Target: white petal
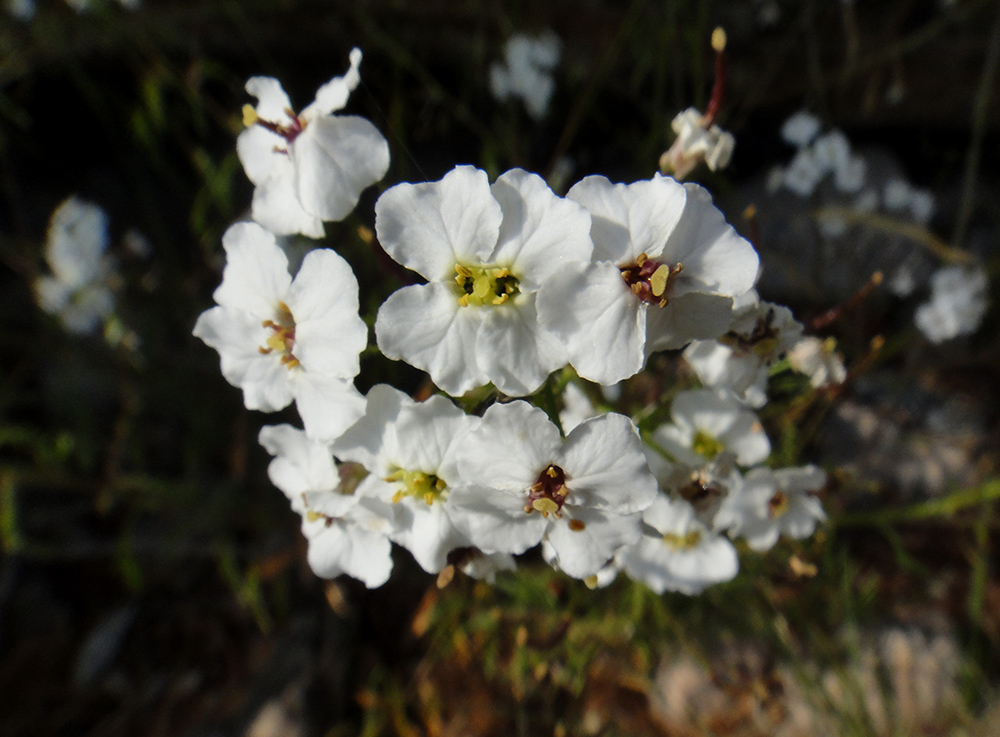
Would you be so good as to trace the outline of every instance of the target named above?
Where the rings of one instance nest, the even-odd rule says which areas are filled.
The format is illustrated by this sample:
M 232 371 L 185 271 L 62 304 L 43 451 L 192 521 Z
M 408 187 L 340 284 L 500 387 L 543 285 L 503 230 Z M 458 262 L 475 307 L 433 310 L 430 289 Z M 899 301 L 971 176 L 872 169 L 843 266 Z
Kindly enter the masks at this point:
M 537 512 L 528 513 L 524 511 L 525 501 L 522 495 L 507 493 L 485 486 L 465 486 L 452 490 L 448 502 L 453 510 L 452 519 L 457 528 L 482 551 L 488 553 L 503 552 L 513 554 L 519 554 L 538 544 L 542 537 L 549 522 Z
M 692 340 L 716 338 L 725 333 L 732 319 L 732 299 L 726 296 L 693 292 L 673 297 L 665 307 L 651 306 L 647 309 L 645 352 L 647 356 L 656 351 L 682 348 Z
M 362 52 L 357 48 L 353 48 L 349 55 L 350 66 L 347 72 L 341 77 L 335 77 L 320 87 L 317 91 L 314 101 L 302 111 L 301 118 L 310 121 L 320 116 L 327 115 L 344 107 L 350 94 L 360 83 L 359 66 L 362 59 Z
M 516 168 L 501 175 L 490 189 L 504 212 L 497 247 L 490 261 L 509 265 L 520 281 L 523 289 L 536 290 L 556 271 L 575 261 L 589 262 L 593 247 L 590 237 L 590 218 L 586 210 L 578 204 L 555 195 L 540 176 Z
M 628 228 L 628 208 L 626 184 L 612 184 L 605 176 L 593 175 L 585 178 L 573 186 L 566 195 L 568 199 L 581 203 L 590 213 L 592 218 L 592 228 L 591 233 L 594 244 L 594 261 L 610 261 L 616 263 L 624 263 L 634 257 L 631 246 L 631 238 Z
M 565 346 L 556 336 L 541 328 L 537 320 L 534 295 L 522 295 L 516 303 L 493 309 L 489 307 L 479 308 L 485 312 L 485 320 L 478 333 L 476 346 L 477 364 L 500 391 L 511 396 L 523 396 L 536 392 L 551 372 L 567 364 L 567 352 Z
M 386 384 L 378 384 L 370 389 L 367 395 L 364 415 L 350 428 L 341 435 L 332 447 L 334 454 L 344 460 L 350 460 L 361 464 L 371 473 L 381 475 L 389 474 L 389 469 L 381 466 L 377 459 L 384 443 L 388 426 L 395 421 L 402 409 L 413 404 L 413 400 L 402 392 Z
M 674 287 L 674 294 L 679 295 L 689 291 L 707 292 L 732 296 L 742 295 L 754 286 L 758 274 L 759 258 L 751 244 L 736 233 L 712 202 L 711 195 L 699 185 L 689 183 L 684 185 L 687 191 L 686 205 L 680 219 L 663 249 L 661 259 L 668 263 L 680 262 L 685 266 Z
M 271 233 L 254 223 L 239 222 L 228 228 L 222 238 L 227 257 L 222 282 L 213 295 L 219 305 L 232 309 L 245 311 L 259 320 L 274 319 L 279 302 L 284 299 L 291 280 L 288 270 L 287 258 Z
M 556 459 L 562 443 L 558 429 L 542 410 L 518 399 L 512 402 L 492 405 L 487 409 L 478 428 L 467 437 L 458 450 L 460 467 L 464 469 L 464 478 L 469 484 L 484 486 L 523 497 L 542 471 Z M 502 501 L 506 510 L 508 502 Z
M 344 573 L 360 580 L 369 588 L 379 587 L 387 581 L 392 570 L 391 543 L 384 535 L 361 528 L 350 521 L 335 523 L 310 539 L 308 558 L 310 566 L 316 575 L 325 578 L 333 578 Z
M 283 162 L 286 166 L 289 162 L 289 155 L 280 151 L 287 150 L 288 145 L 285 139 L 277 134 L 259 125 L 252 125 L 241 132 L 237 138 L 237 152 L 248 178 L 255 184 L 259 184 L 271 177 L 277 175 Z
M 447 565 L 447 554 L 454 548 L 470 546 L 471 542 L 455 528 L 443 504 L 439 502 L 429 505 L 410 497 L 402 500 L 396 505 L 398 509 L 397 523 L 399 527 L 392 537 L 394 541 L 407 548 L 424 570 L 430 573 L 437 573 Z
M 430 280 L 454 280 L 456 262 L 479 264 L 486 263 L 497 242 L 502 215 L 500 206 L 491 193 L 486 173 L 471 166 L 458 166 L 438 182 L 417 184 L 400 184 L 386 191 L 376 203 L 376 230 L 380 244 L 393 259 Z
M 353 378 L 359 371 L 359 355 L 367 343 L 367 328 L 358 313 L 358 285 L 350 266 L 340 255 L 330 249 L 316 249 L 306 255 L 298 272 L 290 287 L 285 301 L 296 323 L 293 353 L 307 371 L 346 379 Z
M 324 234 L 322 220 L 306 211 L 299 200 L 296 190 L 296 167 L 289 154 L 276 154 L 271 176 L 257 185 L 254 192 L 251 210 L 254 219 L 276 235 L 289 235 L 298 233 L 313 238 L 322 238 Z
M 246 84 L 245 89 L 252 96 L 259 99 L 255 109 L 259 117 L 266 121 L 278 124 L 285 125 L 291 122 L 287 111 L 292 110 L 291 102 L 277 79 L 272 77 L 257 76 L 249 79 Z
M 622 547 L 635 543 L 641 536 L 639 515 L 623 516 L 608 514 L 602 510 L 572 507 L 568 504 L 563 508 L 564 518 L 551 522 L 545 538 L 554 550 L 558 567 L 568 575 L 578 579 L 583 579 L 596 574 Z M 569 525 L 570 520 L 583 524 L 583 529 L 574 529 Z
M 378 130 L 366 119 L 355 116 L 322 117 L 310 123 L 303 133 L 296 138 L 290 150 L 296 167 L 295 185 L 298 198 L 304 211 L 322 220 L 341 220 L 355 208 L 361 191 L 383 178 L 389 166 L 389 154 L 388 143 Z
M 571 363 L 582 377 L 607 386 L 640 372 L 645 362 L 644 345 L 646 334 L 646 308 L 627 288 L 618 267 L 607 261 L 583 268 L 572 266 L 554 276 L 539 295 L 537 303 L 540 322 L 547 329 L 566 342 Z
M 447 483 L 454 483 L 455 477 L 452 464 L 448 463 L 448 471 L 442 470 L 456 440 L 472 430 L 478 423 L 478 419 L 468 416 L 447 398 L 437 394 L 424 402 L 413 404 L 401 410 L 395 424 L 395 433 L 399 446 L 393 450 L 393 462 L 401 468 L 412 471 L 416 470 L 438 475 Z
M 393 293 L 379 309 L 375 329 L 379 348 L 386 357 L 402 360 L 429 373 L 435 384 L 449 394 L 459 395 L 471 389 L 488 383 L 489 379 L 478 365 L 476 357 L 477 334 L 481 326 L 482 318 L 480 308 L 459 306 L 452 284 L 433 282 L 429 284 L 409 286 Z
M 588 420 L 577 426 L 567 437 L 562 453 L 563 465 L 570 491 L 569 502 L 594 506 L 621 514 L 637 513 L 649 506 L 656 498 L 657 484 L 649 469 L 637 429 L 630 419 L 620 414 L 608 413 Z
M 312 439 L 327 443 L 332 442 L 361 417 L 365 409 L 365 401 L 351 382 L 337 378 L 300 370 L 292 384 L 297 409 L 303 421 L 306 432 Z

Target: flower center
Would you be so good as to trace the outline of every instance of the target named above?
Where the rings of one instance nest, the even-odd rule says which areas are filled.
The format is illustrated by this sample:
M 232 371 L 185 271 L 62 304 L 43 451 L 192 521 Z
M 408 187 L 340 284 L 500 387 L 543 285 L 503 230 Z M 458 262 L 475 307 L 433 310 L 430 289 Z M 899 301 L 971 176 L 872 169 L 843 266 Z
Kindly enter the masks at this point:
M 501 305 L 519 293 L 519 280 L 505 267 L 486 265 L 471 266 L 455 264 L 457 290 L 459 295 L 458 303 L 462 306 L 473 306 Z
M 725 449 L 725 445 L 708 433 L 702 430 L 698 430 L 695 435 L 692 444 L 693 451 L 707 460 L 712 460 L 721 452 Z
M 682 535 L 680 534 L 668 533 L 662 536 L 664 543 L 673 550 L 690 550 L 698 545 L 701 539 L 701 533 L 695 529 Z
M 679 496 L 688 502 L 697 511 L 702 512 L 707 510 L 719 499 L 724 495 L 724 491 L 715 486 L 710 482 L 695 475 L 689 483 L 679 488 L 677 492 Z
M 546 518 L 550 513 L 559 518 L 561 514 L 561 510 L 570 491 L 566 486 L 566 474 L 559 466 L 550 463 L 539 475 L 535 483 L 528 490 L 528 496 L 527 503 L 524 508 L 525 512 L 539 511 Z
M 780 517 L 788 511 L 790 504 L 788 496 L 783 491 L 777 491 L 768 502 L 768 511 L 770 519 L 775 519 Z
M 641 301 L 661 307 L 667 306 L 669 300 L 669 292 L 673 278 L 682 271 L 683 265 L 679 262 L 672 266 L 651 259 L 643 252 L 637 259 L 635 264 L 620 267 L 621 274 L 628 287 Z
M 247 104 L 242 107 L 243 125 L 249 127 L 256 124 L 282 137 L 291 144 L 298 135 L 302 133 L 306 126 L 306 122 L 302 120 L 289 108 L 284 111 L 292 121 L 283 125 L 260 118 L 252 105 Z M 280 152 L 289 153 L 285 149 L 275 149 Z
M 260 346 L 258 349 L 260 353 L 265 355 L 274 352 L 280 354 L 280 362 L 290 369 L 299 366 L 299 361 L 292 353 L 295 337 L 295 323 L 291 312 L 284 302 L 279 302 L 277 312 L 277 320 L 266 320 L 262 322 L 262 327 L 270 329 L 271 333 L 266 339 L 266 346 Z
M 437 476 L 419 471 L 410 471 L 401 469 L 384 478 L 385 482 L 398 483 L 399 487 L 392 497 L 392 502 L 396 503 L 408 496 L 421 499 L 429 506 L 439 499 L 443 500 L 447 487 L 446 482 Z

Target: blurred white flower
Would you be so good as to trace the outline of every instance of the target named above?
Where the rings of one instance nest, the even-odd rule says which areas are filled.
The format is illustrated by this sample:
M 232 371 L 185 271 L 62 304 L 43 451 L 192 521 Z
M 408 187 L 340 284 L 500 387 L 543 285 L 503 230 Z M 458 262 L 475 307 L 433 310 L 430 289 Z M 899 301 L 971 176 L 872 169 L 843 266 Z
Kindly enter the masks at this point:
M 462 477 L 456 456 L 458 443 L 469 435 L 479 424 L 478 418 L 467 415 L 444 396 L 437 395 L 419 404 L 391 386 L 379 383 L 368 392 L 364 416 L 335 442 L 332 449 L 338 458 L 361 464 L 370 473 L 357 488 L 356 495 L 373 499 L 391 509 L 391 539 L 409 550 L 424 570 L 431 573 L 439 572 L 447 565 L 449 551 L 475 544 L 456 527 L 456 517 L 464 512 L 452 502 L 453 490 Z
M 53 276 L 40 276 L 35 283 L 35 293 L 40 306 L 43 310 L 57 317 L 69 332 L 81 335 L 94 332 L 113 311 L 115 300 L 108 282 L 115 277 L 115 261 L 104 253 L 108 242 L 108 226 L 106 213 L 98 206 L 81 200 L 74 196 L 67 199 L 53 212 L 48 230 L 45 256 Z
M 979 267 L 950 266 L 939 270 L 931 276 L 931 300 L 919 306 L 915 313 L 915 321 L 918 327 L 931 342 L 938 343 L 962 335 L 970 334 L 977 329 L 988 307 L 988 279 L 986 273 Z
M 701 161 L 705 162 L 711 171 L 717 171 L 726 167 L 731 159 L 735 146 L 735 137 L 715 124 L 706 124 L 705 118 L 696 108 L 690 108 L 676 115 L 671 125 L 677 137 L 668 151 L 663 154 L 659 163 L 661 173 L 683 180 Z
M 287 496 L 294 511 L 302 515 L 302 531 L 308 542 L 307 559 L 313 571 L 322 578 L 332 578 L 345 573 L 364 582 L 370 588 L 378 587 L 387 581 L 392 569 L 391 546 L 388 536 L 391 509 L 353 492 L 364 471 L 352 464 L 337 465 L 332 457 L 329 446 L 310 440 L 304 432 L 289 425 L 264 426 L 259 433 L 259 442 L 274 458 L 268 466 L 268 474 L 273 484 Z
M 593 247 L 590 237 L 590 217 L 581 205 L 556 196 L 539 176 L 517 169 L 507 171 L 491 187 L 485 172 L 469 166 L 458 166 L 438 182 L 398 185 L 385 192 L 376 203 L 376 229 L 380 243 L 392 258 L 426 278 L 430 283 L 405 287 L 392 294 L 380 308 L 375 327 L 379 348 L 388 358 L 401 359 L 429 373 L 435 384 L 453 396 L 490 382 L 506 394 L 521 396 L 536 391 L 551 371 L 566 364 L 566 349 L 559 340 L 539 324 L 535 305 L 551 287 L 554 274 L 588 264 Z
M 738 557 L 732 544 L 723 537 L 710 531 L 696 516 L 693 508 L 684 499 L 672 500 L 661 493 L 642 516 L 647 529 L 637 543 L 622 550 L 616 557 L 629 576 L 645 584 L 657 594 L 667 591 L 675 591 L 690 595 L 698 594 L 710 585 L 730 580 L 735 577 L 739 569 Z
M 559 62 L 561 43 L 558 37 L 550 31 L 540 36 L 533 37 L 522 34 L 516 34 L 508 39 L 504 48 L 504 63 L 494 62 L 489 69 L 490 90 L 496 99 L 503 101 L 511 97 L 521 97 L 529 114 L 538 120 L 546 114 L 555 85 L 551 72 Z
M 733 299 L 753 288 L 759 264 L 756 252 L 725 220 L 705 189 L 693 184 L 683 184 L 657 174 L 653 179 L 629 184 L 614 184 L 602 176 L 589 176 L 572 188 L 566 197 L 583 205 L 592 213 L 593 262 L 564 265 L 555 274 L 537 303 L 542 324 L 567 342 L 571 364 L 583 378 L 609 385 L 640 372 L 653 351 L 680 348 L 695 339 L 713 338 L 723 333 L 731 321 Z
M 18 19 L 24 21 L 29 21 L 34 17 L 35 11 L 35 7 L 34 0 L 6 0 L 5 4 L 5 8 L 8 13 Z
M 277 235 L 297 233 L 316 238 L 324 236 L 323 221 L 341 220 L 354 209 L 362 190 L 381 179 L 389 167 L 389 153 L 387 141 L 370 122 L 362 117 L 332 114 L 345 106 L 351 92 L 360 82 L 358 69 L 362 55 L 358 48 L 350 53 L 351 66 L 344 76 L 334 78 L 319 88 L 315 100 L 298 114 L 294 113 L 290 102 L 279 81 L 271 77 L 253 77 L 246 84 L 247 93 L 258 99 L 256 107 L 246 105 L 243 109 L 245 129 L 237 138 L 237 152 L 249 179 L 256 185 L 252 205 L 253 218 Z
M 821 127 L 820 119 L 808 112 L 803 110 L 794 114 L 785 121 L 781 128 L 781 136 L 787 143 L 801 149 L 811 144 L 818 134 Z
M 789 351 L 788 356 L 789 363 L 795 370 L 808 376 L 812 386 L 816 388 L 827 385 L 843 383 L 847 375 L 842 356 L 836 350 L 836 342 L 832 337 L 822 340 L 814 336 L 807 336 L 800 339 L 796 345 Z
M 729 392 L 710 389 L 681 391 L 675 396 L 671 408 L 671 422 L 660 426 L 653 433 L 653 441 L 677 461 L 690 467 L 705 465 L 725 453 L 732 454 L 741 466 L 751 466 L 762 462 L 769 456 L 771 448 L 769 440 L 756 414 L 745 407 Z
M 933 195 L 927 190 L 915 188 L 906 180 L 899 178 L 893 178 L 885 183 L 883 190 L 883 200 L 887 209 L 892 211 L 907 210 L 916 221 L 925 225 L 933 214 L 935 205 Z
M 759 300 L 755 290 L 738 300 L 736 313 L 728 331 L 715 341 L 694 341 L 682 354 L 705 386 L 729 389 L 747 405 L 757 407 L 762 406 L 766 400 L 766 386 L 769 368 L 791 348 L 802 334 L 802 326 L 787 307 Z
M 453 490 L 452 502 L 467 512 L 460 522 L 475 545 L 487 552 L 521 553 L 545 538 L 559 568 L 572 577 L 583 579 L 596 574 L 622 546 L 636 542 L 640 536 L 639 513 L 655 499 L 656 484 L 645 461 L 637 429 L 630 419 L 612 412 L 584 421 L 563 438 L 543 411 L 522 401 L 492 405 L 483 416 L 481 424 L 460 447 L 460 465 L 465 485 Z
M 825 520 L 826 516 L 819 499 L 815 495 L 826 483 L 826 473 L 814 465 L 779 469 L 755 468 L 746 474 L 739 489 L 726 499 L 715 519 L 717 529 L 729 531 L 731 535 L 743 537 L 753 550 L 762 551 L 771 548 L 782 534 L 795 539 L 802 539 L 812 534 L 818 522 Z
M 192 333 L 219 352 L 223 376 L 233 385 L 242 388 L 246 407 L 269 412 L 280 410 L 294 400 L 310 437 L 320 442 L 334 439 L 363 413 L 364 401 L 351 382 L 360 369 L 359 355 L 367 343 L 367 328 L 359 316 L 358 284 L 348 263 L 331 249 L 317 249 L 306 255 L 294 280 L 289 274 L 287 258 L 277 244 L 274 235 L 254 223 L 236 223 L 222 236 L 227 259 L 222 282 L 213 295 L 218 305 L 201 314 Z

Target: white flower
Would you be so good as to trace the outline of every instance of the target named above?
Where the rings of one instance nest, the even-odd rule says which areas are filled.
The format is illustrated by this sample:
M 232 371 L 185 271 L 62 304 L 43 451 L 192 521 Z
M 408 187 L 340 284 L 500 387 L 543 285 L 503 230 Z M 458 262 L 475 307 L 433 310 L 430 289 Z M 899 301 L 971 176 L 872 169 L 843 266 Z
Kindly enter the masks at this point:
M 310 437 L 320 441 L 331 441 L 362 414 L 364 401 L 351 382 L 359 370 L 359 355 L 367 342 L 367 328 L 358 313 L 358 284 L 348 263 L 331 249 L 318 249 L 307 254 L 294 281 L 289 274 L 287 259 L 271 234 L 255 223 L 236 223 L 222 237 L 228 259 L 221 284 L 213 295 L 218 305 L 200 315 L 192 333 L 220 353 L 222 374 L 232 385 L 242 388 L 247 408 L 270 412 L 280 410 L 294 400 Z
M 428 372 L 436 385 L 453 396 L 490 382 L 507 395 L 527 395 L 538 389 L 551 371 L 566 364 L 565 346 L 537 323 L 536 307 L 557 272 L 588 263 L 593 247 L 589 236 L 590 218 L 582 206 L 556 196 L 539 176 L 517 169 L 506 172 L 490 187 L 486 173 L 466 165 L 454 168 L 440 182 L 398 185 L 385 192 L 376 203 L 376 229 L 380 243 L 391 257 L 426 278 L 431 283 L 406 287 L 392 294 L 379 310 L 375 328 L 379 349 L 388 357 L 403 360 Z
M 35 11 L 35 7 L 34 0 L 6 0 L 5 6 L 8 13 L 20 20 L 25 21 L 29 21 L 34 17 Z
M 811 195 L 826 173 L 825 169 L 812 148 L 801 148 L 796 154 L 785 170 L 783 182 L 785 187 L 801 197 L 807 197 Z
M 529 114 L 537 120 L 545 115 L 554 89 L 554 81 L 550 72 L 559 62 L 561 42 L 552 32 L 537 37 L 532 37 L 522 34 L 514 35 L 507 40 L 504 50 L 504 64 L 497 62 L 490 66 L 490 89 L 496 99 L 503 101 L 511 97 L 518 97 L 522 99 Z
M 843 383 L 847 375 L 842 356 L 836 352 L 836 341 L 832 338 L 822 340 L 813 336 L 808 336 L 800 339 L 788 354 L 789 363 L 796 371 L 808 375 L 812 386 L 816 388 L 826 385 Z
M 668 151 L 664 153 L 659 162 L 661 173 L 673 175 L 677 180 L 683 180 L 699 162 L 704 161 L 712 172 L 720 170 L 728 165 L 735 147 L 735 137 L 715 124 L 706 124 L 705 118 L 696 108 L 690 108 L 676 115 L 671 125 L 677 137 Z
M 333 450 L 337 457 L 361 464 L 371 473 L 358 487 L 357 494 L 379 500 L 392 507 L 393 521 L 390 538 L 408 549 L 426 572 L 439 573 L 448 563 L 448 555 L 452 550 L 477 545 L 456 528 L 454 518 L 462 513 L 450 500 L 460 476 L 456 456 L 457 444 L 478 426 L 478 418 L 468 416 L 445 397 L 437 395 L 419 404 L 389 385 L 380 384 L 369 390 L 365 415 L 333 444 Z
M 931 342 L 938 343 L 959 336 L 973 333 L 978 327 L 988 306 L 987 286 L 988 282 L 986 273 L 979 267 L 965 268 L 958 265 L 939 269 L 931 278 L 931 300 L 918 307 L 915 313 L 915 321 L 918 327 Z
M 480 426 L 461 446 L 460 463 L 464 484 L 452 492 L 451 502 L 467 512 L 460 523 L 476 546 L 487 552 L 520 553 L 545 539 L 554 552 L 559 569 L 576 578 L 586 578 L 597 573 L 622 546 L 635 542 L 640 534 L 639 513 L 655 499 L 656 483 L 647 466 L 635 425 L 623 415 L 605 414 L 588 420 L 575 427 L 564 440 L 543 411 L 519 400 L 506 404 L 494 404 L 485 412 Z
M 353 210 L 363 189 L 380 180 L 388 170 L 389 154 L 387 141 L 368 120 L 357 116 L 338 116 L 331 114 L 344 107 L 350 93 L 359 83 L 360 50 L 353 49 L 350 56 L 352 66 L 343 77 L 335 77 L 318 89 L 314 102 L 296 115 L 279 81 L 270 77 L 253 77 L 246 84 L 247 93 L 258 99 L 257 107 L 244 106 L 244 123 L 247 127 L 237 138 L 237 151 L 248 177 L 256 186 L 253 197 L 252 212 L 254 219 L 278 235 L 297 233 L 316 238 L 324 236 L 323 221 L 343 219 Z
M 563 431 L 567 433 L 584 421 L 599 414 L 588 396 L 576 383 L 570 382 L 565 388 L 562 397 L 564 407 L 559 416 Z
M 669 590 L 691 595 L 699 593 L 709 586 L 733 579 L 739 570 L 738 558 L 734 547 L 728 540 L 712 532 L 697 518 L 691 505 L 683 500 L 672 500 L 661 493 L 654 502 L 642 515 L 647 529 L 638 543 L 621 551 L 617 557 L 621 565 L 630 577 L 644 583 L 658 595 Z
M 818 522 L 825 520 L 826 516 L 819 499 L 813 494 L 826 484 L 826 474 L 816 466 L 777 469 L 756 468 L 745 474 L 741 487 L 727 498 L 715 519 L 717 529 L 728 529 L 731 534 L 743 537 L 752 549 L 762 551 L 771 548 L 782 534 L 797 539 L 805 538 L 812 534 Z
M 58 317 L 68 331 L 78 334 L 93 333 L 114 310 L 114 297 L 108 284 L 115 274 L 114 261 L 104 253 L 107 246 L 107 216 L 101 207 L 70 196 L 53 212 L 48 231 L 46 247 L 46 259 L 53 276 L 42 276 L 35 283 L 36 298 L 43 310 Z
M 606 385 L 632 376 L 643 368 L 649 355 L 658 350 L 681 348 L 693 339 L 715 338 L 726 330 L 732 316 L 732 299 L 752 289 L 757 276 L 758 258 L 752 246 L 730 227 L 704 188 L 657 175 L 652 180 L 617 185 L 600 176 L 587 177 L 571 189 L 567 197 L 583 204 L 591 213 L 595 263 L 566 265 L 555 274 L 544 294 L 539 294 L 538 307 L 542 324 L 567 342 L 570 361 L 582 377 Z
M 290 499 L 293 510 L 302 515 L 302 531 L 308 542 L 308 560 L 311 568 L 320 577 L 333 578 L 344 572 L 364 582 L 370 588 L 381 586 L 388 578 L 392 570 L 391 544 L 387 536 L 391 511 L 376 501 L 353 493 L 358 479 L 351 475 L 357 472 L 348 465 L 337 467 L 328 445 L 309 440 L 305 433 L 289 425 L 263 426 L 258 437 L 261 445 L 275 457 L 268 466 L 269 479 Z
M 820 119 L 808 112 L 803 110 L 794 114 L 785 121 L 781 128 L 781 137 L 788 143 L 798 148 L 803 148 L 811 144 L 818 134 L 821 127 Z
M 675 396 L 671 408 L 671 423 L 660 426 L 653 434 L 654 442 L 678 462 L 693 467 L 704 465 L 723 453 L 731 453 L 741 466 L 751 466 L 763 461 L 770 455 L 770 443 L 755 413 L 745 407 L 728 392 L 709 389 L 682 391 Z
M 802 333 L 802 326 L 787 307 L 754 299 L 743 299 L 739 305 L 729 330 L 715 341 L 695 341 L 685 349 L 683 356 L 706 386 L 729 389 L 749 406 L 760 407 L 766 400 L 766 385 L 769 367 L 782 357 L 796 342 Z
M 909 210 L 912 217 L 921 224 L 927 224 L 934 210 L 934 197 L 929 191 L 915 188 L 906 180 L 898 178 L 891 178 L 885 185 L 883 189 L 883 200 L 887 209 L 892 210 Z

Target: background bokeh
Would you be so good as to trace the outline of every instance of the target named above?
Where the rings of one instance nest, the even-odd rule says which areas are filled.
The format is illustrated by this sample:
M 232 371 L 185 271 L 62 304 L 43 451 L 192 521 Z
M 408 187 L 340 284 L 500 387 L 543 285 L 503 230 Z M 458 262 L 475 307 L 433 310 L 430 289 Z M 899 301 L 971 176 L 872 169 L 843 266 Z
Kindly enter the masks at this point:
M 0 733 L 14 735 L 415 735 L 999 734 L 1000 598 L 996 551 L 1000 356 L 995 308 L 975 335 L 935 346 L 911 322 L 933 267 L 975 257 L 994 278 L 1000 271 L 1000 4 L 993 0 L 557 0 L 495 3 L 484 0 L 146 0 L 134 11 L 96 0 L 82 13 L 56 0 L 38 0 L 35 18 L 24 22 L 0 11 L 0 473 Z M 308 570 L 297 517 L 266 477 L 267 456 L 255 440 L 262 424 L 297 419 L 249 412 L 219 373 L 217 355 L 189 334 L 222 275 L 221 233 L 248 210 L 252 190 L 234 153 L 246 78 L 260 73 L 279 77 L 296 106 L 308 104 L 319 84 L 345 71 L 350 48 L 363 48 L 362 81 L 346 111 L 368 117 L 389 139 L 392 167 L 347 220 L 327 225 L 327 240 L 357 271 L 368 317 L 405 276 L 378 257 L 371 240 L 374 199 L 394 182 L 436 180 L 458 163 L 474 163 L 495 175 L 517 165 L 541 173 L 560 192 L 588 173 L 628 182 L 653 175 L 677 111 L 707 102 L 712 82 L 711 30 L 719 24 L 728 30 L 729 85 L 719 122 L 737 136 L 736 156 L 726 172 L 694 174 L 763 256 L 762 296 L 786 302 L 805 323 L 848 300 L 876 271 L 911 264 L 924 289 L 905 299 L 878 288 L 821 331 L 837 338 L 852 374 L 844 388 L 824 393 L 779 386 L 763 418 L 780 465 L 815 462 L 830 471 L 829 523 L 809 540 L 742 557 L 741 576 L 698 597 L 658 596 L 625 580 L 594 592 L 528 556 L 517 576 L 501 576 L 493 587 L 460 577 L 442 590 L 400 549 L 390 583 L 374 592 L 351 580 L 321 581 Z M 834 238 L 817 229 L 817 212 L 847 205 L 820 189 L 808 200 L 768 190 L 768 173 L 795 154 L 778 133 L 785 118 L 803 108 L 846 133 L 876 186 L 900 176 L 935 195 L 935 213 L 926 225 L 859 214 Z M 134 341 L 72 336 L 36 307 L 31 284 L 42 273 L 48 216 L 71 193 L 105 207 L 121 272 L 116 319 Z M 548 31 L 563 40 L 549 114 L 536 121 L 516 101 L 496 102 L 487 75 L 511 33 Z M 371 353 L 363 357 L 359 389 L 386 380 L 416 392 L 421 375 Z M 689 377 L 666 355 L 656 383 L 640 377 L 624 389 L 635 408 Z M 123 246 L 131 230 L 149 240 L 148 258 Z

